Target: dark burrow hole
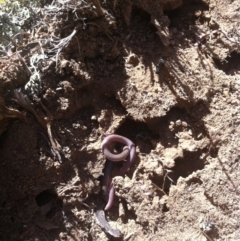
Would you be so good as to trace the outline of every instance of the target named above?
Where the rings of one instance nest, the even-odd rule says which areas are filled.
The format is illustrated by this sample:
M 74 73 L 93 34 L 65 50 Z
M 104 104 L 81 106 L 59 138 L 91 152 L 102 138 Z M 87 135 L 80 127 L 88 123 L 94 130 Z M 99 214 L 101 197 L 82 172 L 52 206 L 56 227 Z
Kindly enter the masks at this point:
M 138 26 L 138 23 L 140 28 L 140 25 L 145 24 L 149 24 L 151 20 L 151 15 L 149 13 L 142 9 L 137 7 L 138 6 L 134 5 L 132 6 L 131 17 L 131 24 L 137 24 Z
M 62 208 L 62 201 L 59 199 L 57 194 L 52 190 L 47 189 L 38 194 L 35 198 L 36 204 L 37 202 L 38 207 L 40 207 L 40 211 L 42 215 L 46 215 L 48 217 L 52 217 L 59 208 Z
M 50 202 L 55 199 L 56 199 L 57 195 L 58 194 L 53 193 L 53 191 L 49 190 L 44 190 L 44 191 L 40 193 L 35 197 L 36 202 L 38 206 L 39 207 L 40 207 Z
M 139 147 L 140 151 L 140 152 L 144 153 L 149 154 L 154 147 L 153 146 L 151 142 L 152 139 L 158 138 L 158 135 L 152 133 L 148 127 L 146 123 L 142 122 L 138 122 L 130 119 L 126 119 L 122 125 L 116 130 L 116 134 L 121 135 L 130 139 L 131 140 Z
M 168 212 L 169 210 L 169 209 L 166 204 L 165 202 L 162 209 L 162 212 Z
M 210 148 L 210 155 L 212 158 L 216 158 L 218 155 L 219 147 L 214 147 L 214 146 Z
M 223 71 L 228 75 L 235 75 L 235 73 L 240 73 L 240 54 L 234 51 L 234 52 L 231 53 L 231 55 L 222 61 L 216 58 L 213 58 L 213 60 L 215 64 L 218 69 Z

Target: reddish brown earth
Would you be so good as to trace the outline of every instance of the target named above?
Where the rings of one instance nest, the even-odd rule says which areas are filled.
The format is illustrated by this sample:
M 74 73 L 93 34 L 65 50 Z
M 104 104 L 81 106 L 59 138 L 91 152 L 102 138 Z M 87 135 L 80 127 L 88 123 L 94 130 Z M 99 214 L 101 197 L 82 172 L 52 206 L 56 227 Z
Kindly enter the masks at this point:
M 41 9 L 42 23 L 17 46 L 13 47 L 11 57 L 0 59 L 0 119 L 1 123 L 0 152 L 0 240 L 50 240 L 87 240 L 91 241 L 124 240 L 173 240 L 197 240 L 201 241 L 240 240 L 240 161 L 240 104 L 240 5 L 240 1 L 212 0 L 127 0 L 121 1 L 85 0 L 74 10 L 67 7 L 52 13 L 46 7 Z M 119 240 L 105 233 L 97 223 L 92 210 L 101 200 L 100 191 L 105 159 L 101 152 L 101 140 L 113 132 L 133 140 L 137 148 L 137 156 L 134 164 L 124 177 L 115 177 L 116 194 L 121 201 L 105 214 L 112 227 L 120 229 L 123 235 Z M 26 84 L 30 75 L 24 63 L 30 67 L 30 59 L 39 44 L 35 42 L 55 36 L 62 40 L 74 32 L 74 27 L 77 31 L 68 44 L 58 51 L 59 56 L 51 59 L 51 45 L 41 43 L 47 57 L 37 68 L 41 74 L 41 88 L 35 95 L 29 91 L 21 90 L 28 97 L 36 115 L 14 100 L 13 90 Z M 60 153 L 62 164 L 54 153 Z M 21 58 L 15 54 L 20 48 Z M 47 122 L 52 130 L 47 132 Z

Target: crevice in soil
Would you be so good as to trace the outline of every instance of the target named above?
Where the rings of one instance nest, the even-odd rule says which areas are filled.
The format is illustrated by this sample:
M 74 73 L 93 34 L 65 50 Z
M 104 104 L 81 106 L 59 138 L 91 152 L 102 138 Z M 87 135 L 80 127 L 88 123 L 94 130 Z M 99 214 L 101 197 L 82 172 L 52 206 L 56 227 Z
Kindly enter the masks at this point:
M 176 183 L 180 176 L 184 178 L 185 178 L 194 172 L 204 169 L 205 166 L 204 159 L 201 158 L 202 154 L 208 150 L 199 150 L 195 152 L 184 151 L 184 153 L 183 158 L 177 158 L 175 161 L 175 165 L 173 169 L 172 168 L 172 173 L 169 174 L 169 175 Z
M 183 158 L 176 158 L 175 161 L 175 166 L 170 170 L 166 176 L 164 184 L 164 191 L 168 194 L 169 194 L 169 190 L 171 186 L 172 185 L 176 185 L 177 182 L 180 176 L 181 177 L 186 178 L 194 172 L 204 169 L 205 166 L 204 159 L 201 159 L 201 154 L 207 150 L 199 150 L 195 152 L 193 152 L 185 151 L 184 154 Z M 159 183 L 154 182 L 159 186 L 160 188 L 163 184 L 163 180 Z M 200 180 L 196 179 L 195 182 L 202 185 L 201 180 Z M 158 178 L 159 181 L 159 176 Z
M 136 220 L 137 218 L 137 216 L 134 211 L 130 210 L 128 210 L 127 206 L 127 202 L 123 199 L 120 201 L 122 202 L 125 213 L 126 214 L 122 217 L 121 218 L 123 222 L 124 224 L 125 222 L 125 224 L 129 222 L 129 220 Z
M 231 53 L 229 57 L 228 57 L 222 61 L 216 58 L 213 58 L 213 60 L 217 68 L 217 69 L 221 70 L 225 72 L 225 74 L 233 76 L 236 72 L 236 74 L 240 74 L 240 53 L 238 53 L 234 51 L 234 52 Z
M 204 194 L 209 201 L 214 207 L 218 207 L 218 205 L 214 202 L 213 197 L 212 197 L 205 192 L 204 193 Z

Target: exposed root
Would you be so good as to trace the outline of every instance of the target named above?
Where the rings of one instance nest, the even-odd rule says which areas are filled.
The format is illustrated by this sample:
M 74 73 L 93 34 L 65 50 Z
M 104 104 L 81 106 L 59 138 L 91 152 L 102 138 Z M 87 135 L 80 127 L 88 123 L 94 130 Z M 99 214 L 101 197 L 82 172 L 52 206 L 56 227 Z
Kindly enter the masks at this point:
M 40 116 L 35 110 L 32 106 L 29 98 L 25 95 L 19 90 L 15 90 L 14 93 L 15 99 L 16 97 L 16 102 L 23 108 L 27 110 L 32 113 L 41 125 L 43 128 L 47 130 L 48 135 L 51 145 L 51 149 L 54 156 L 57 157 L 58 160 L 61 164 L 62 162 L 62 156 L 61 158 L 62 149 L 61 145 L 58 142 L 53 136 L 52 134 L 51 127 L 52 116 L 50 113 L 42 103 L 41 101 L 38 101 L 44 110 L 46 112 L 47 116 Z
M 77 31 L 75 28 L 72 33 L 68 36 L 67 37 L 60 40 L 58 44 L 51 49 L 50 52 L 53 52 L 57 54 L 54 57 L 56 56 L 56 68 L 58 64 L 58 57 L 63 48 L 67 47 L 69 44 L 71 40 L 77 32 Z

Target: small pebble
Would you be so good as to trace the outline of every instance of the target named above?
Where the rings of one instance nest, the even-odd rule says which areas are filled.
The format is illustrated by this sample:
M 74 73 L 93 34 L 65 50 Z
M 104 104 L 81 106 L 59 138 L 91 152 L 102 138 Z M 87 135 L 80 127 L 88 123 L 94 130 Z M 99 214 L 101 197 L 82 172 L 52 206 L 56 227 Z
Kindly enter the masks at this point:
M 182 123 L 181 120 L 177 120 L 176 123 L 177 126 L 181 126 Z

